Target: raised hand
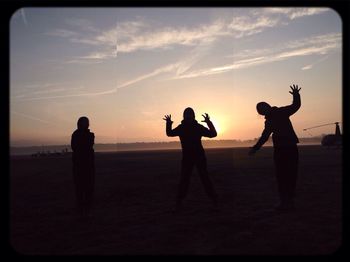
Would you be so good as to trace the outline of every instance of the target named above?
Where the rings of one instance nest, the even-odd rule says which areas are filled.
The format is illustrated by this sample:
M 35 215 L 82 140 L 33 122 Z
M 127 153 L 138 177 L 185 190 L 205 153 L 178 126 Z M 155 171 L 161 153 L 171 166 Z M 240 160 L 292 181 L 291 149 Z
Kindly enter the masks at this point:
M 290 86 L 291 90 L 293 90 L 288 92 L 293 95 L 295 94 L 299 94 L 299 91 L 302 89 L 297 87 L 299 86 L 297 85 L 292 84 L 294 85 L 293 86 Z
M 173 123 L 173 121 L 171 119 L 171 114 L 169 115 L 165 115 L 163 119 L 164 120 L 168 122 L 166 123 Z
M 205 119 L 200 122 L 206 122 L 206 123 L 210 122 L 210 118 L 208 114 L 206 113 L 203 115 L 202 115 L 204 118 Z

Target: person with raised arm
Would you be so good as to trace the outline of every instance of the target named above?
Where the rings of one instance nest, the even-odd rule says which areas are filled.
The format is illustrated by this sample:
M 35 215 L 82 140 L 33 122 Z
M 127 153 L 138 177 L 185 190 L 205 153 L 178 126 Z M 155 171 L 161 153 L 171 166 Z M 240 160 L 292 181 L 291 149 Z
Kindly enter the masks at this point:
M 258 114 L 265 116 L 265 127 L 260 137 L 255 145 L 249 150 L 249 155 L 254 155 L 268 139 L 272 133 L 272 136 L 274 151 L 273 155 L 280 202 L 276 209 L 278 211 L 290 211 L 295 209 L 294 201 L 297 181 L 299 156 L 297 144 L 299 141 L 289 117 L 298 111 L 301 105 L 301 101 L 299 92 L 301 88 L 294 84 L 289 92 L 293 97 L 293 101 L 291 105 L 281 107 L 271 106 L 265 102 L 259 102 L 256 107 Z

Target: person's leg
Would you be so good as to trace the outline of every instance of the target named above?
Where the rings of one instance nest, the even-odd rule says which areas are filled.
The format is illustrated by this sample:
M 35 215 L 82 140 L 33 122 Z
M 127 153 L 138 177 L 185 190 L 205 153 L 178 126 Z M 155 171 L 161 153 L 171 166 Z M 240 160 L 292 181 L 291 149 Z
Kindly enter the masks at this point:
M 80 168 L 76 163 L 73 167 L 73 178 L 75 187 L 76 203 L 77 209 L 80 214 L 83 212 L 84 204 L 84 187 L 82 179 L 81 170 Z
M 208 196 L 213 200 L 216 205 L 217 203 L 217 194 L 215 191 L 213 184 L 210 179 L 209 176 L 207 169 L 207 164 L 206 159 L 204 156 L 196 161 L 196 166 L 201 180 L 203 184 L 205 190 Z
M 92 207 L 94 197 L 94 193 L 95 175 L 95 171 L 93 166 L 92 165 L 89 171 L 88 169 L 87 176 L 86 195 L 86 213 L 89 213 Z
M 288 188 L 287 190 L 288 184 L 288 180 L 286 176 L 286 172 L 288 172 L 288 170 L 286 170 L 287 160 L 286 153 L 284 149 L 282 148 L 275 148 L 274 151 L 274 158 L 275 170 L 277 185 L 280 202 L 280 206 L 284 206 L 287 202 L 288 197 L 287 194 Z
M 298 173 L 298 150 L 297 146 L 289 148 L 288 149 L 287 156 L 288 160 L 286 164 L 286 194 L 287 202 L 293 206 L 294 204 L 295 193 L 296 189 L 296 185 Z
M 183 199 L 187 196 L 189 186 L 190 182 L 190 178 L 192 171 L 194 163 L 193 162 L 191 159 L 182 159 L 181 172 L 180 181 L 178 187 L 178 191 L 177 195 L 176 204 L 177 208 L 181 208 Z
M 276 150 L 274 156 L 276 171 L 276 177 L 277 181 L 280 200 L 280 204 L 279 209 L 294 209 L 294 200 L 296 183 L 298 166 L 298 154 L 297 147 L 288 147 L 286 148 L 280 148 Z

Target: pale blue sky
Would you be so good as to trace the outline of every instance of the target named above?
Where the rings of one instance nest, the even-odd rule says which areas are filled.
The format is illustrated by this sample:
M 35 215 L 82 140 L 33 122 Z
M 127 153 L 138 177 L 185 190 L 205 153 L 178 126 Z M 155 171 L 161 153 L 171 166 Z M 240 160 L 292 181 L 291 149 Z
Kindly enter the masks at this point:
M 342 26 L 340 18 L 335 11 L 325 8 L 22 8 L 15 13 L 10 22 L 10 145 L 67 144 L 80 116 L 85 115 L 90 118 L 91 129 L 96 135 L 96 143 L 105 143 L 147 141 L 169 141 L 175 139 L 166 137 L 162 117 L 166 114 L 172 114 L 175 126 L 180 123 L 184 108 L 192 105 L 197 115 L 197 120 L 201 120 L 201 114 L 208 112 L 219 131 L 218 139 L 249 139 L 260 136 L 263 127 L 264 119 L 257 115 L 255 108 L 256 102 L 265 101 L 278 107 L 292 103 L 289 85 L 298 84 L 302 87 L 302 108 L 291 118 L 299 138 L 307 135 L 302 128 L 341 120 L 342 96 L 341 78 L 342 74 Z M 311 130 L 312 135 L 333 132 L 334 126 Z

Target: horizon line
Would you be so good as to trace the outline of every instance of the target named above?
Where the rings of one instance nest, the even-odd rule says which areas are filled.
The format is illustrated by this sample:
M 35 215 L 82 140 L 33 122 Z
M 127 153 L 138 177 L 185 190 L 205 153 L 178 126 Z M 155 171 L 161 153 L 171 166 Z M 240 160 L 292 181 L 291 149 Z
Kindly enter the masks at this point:
M 95 145 L 109 145 L 124 144 L 122 145 L 129 144 L 147 144 L 174 143 L 180 143 L 182 142 L 178 140 L 175 140 L 171 141 L 148 141 L 150 142 L 145 141 L 125 142 L 116 142 L 98 143 L 93 144 Z M 205 139 L 201 141 L 204 142 L 210 142 L 208 143 L 215 142 L 219 142 L 217 141 L 224 142 L 235 142 L 242 143 L 259 140 L 258 136 L 257 138 L 245 139 L 244 140 L 238 139 Z M 59 144 L 55 144 L 25 145 L 17 145 L 13 146 L 10 142 L 10 148 L 31 147 L 46 147 L 53 146 L 51 147 L 58 146 L 70 146 L 70 143 L 64 144 L 65 143 Z M 318 135 L 320 136 L 304 137 L 300 137 L 298 138 L 304 140 L 307 139 L 320 139 L 324 136 L 322 135 Z M 272 141 L 271 137 L 267 142 L 267 143 Z

